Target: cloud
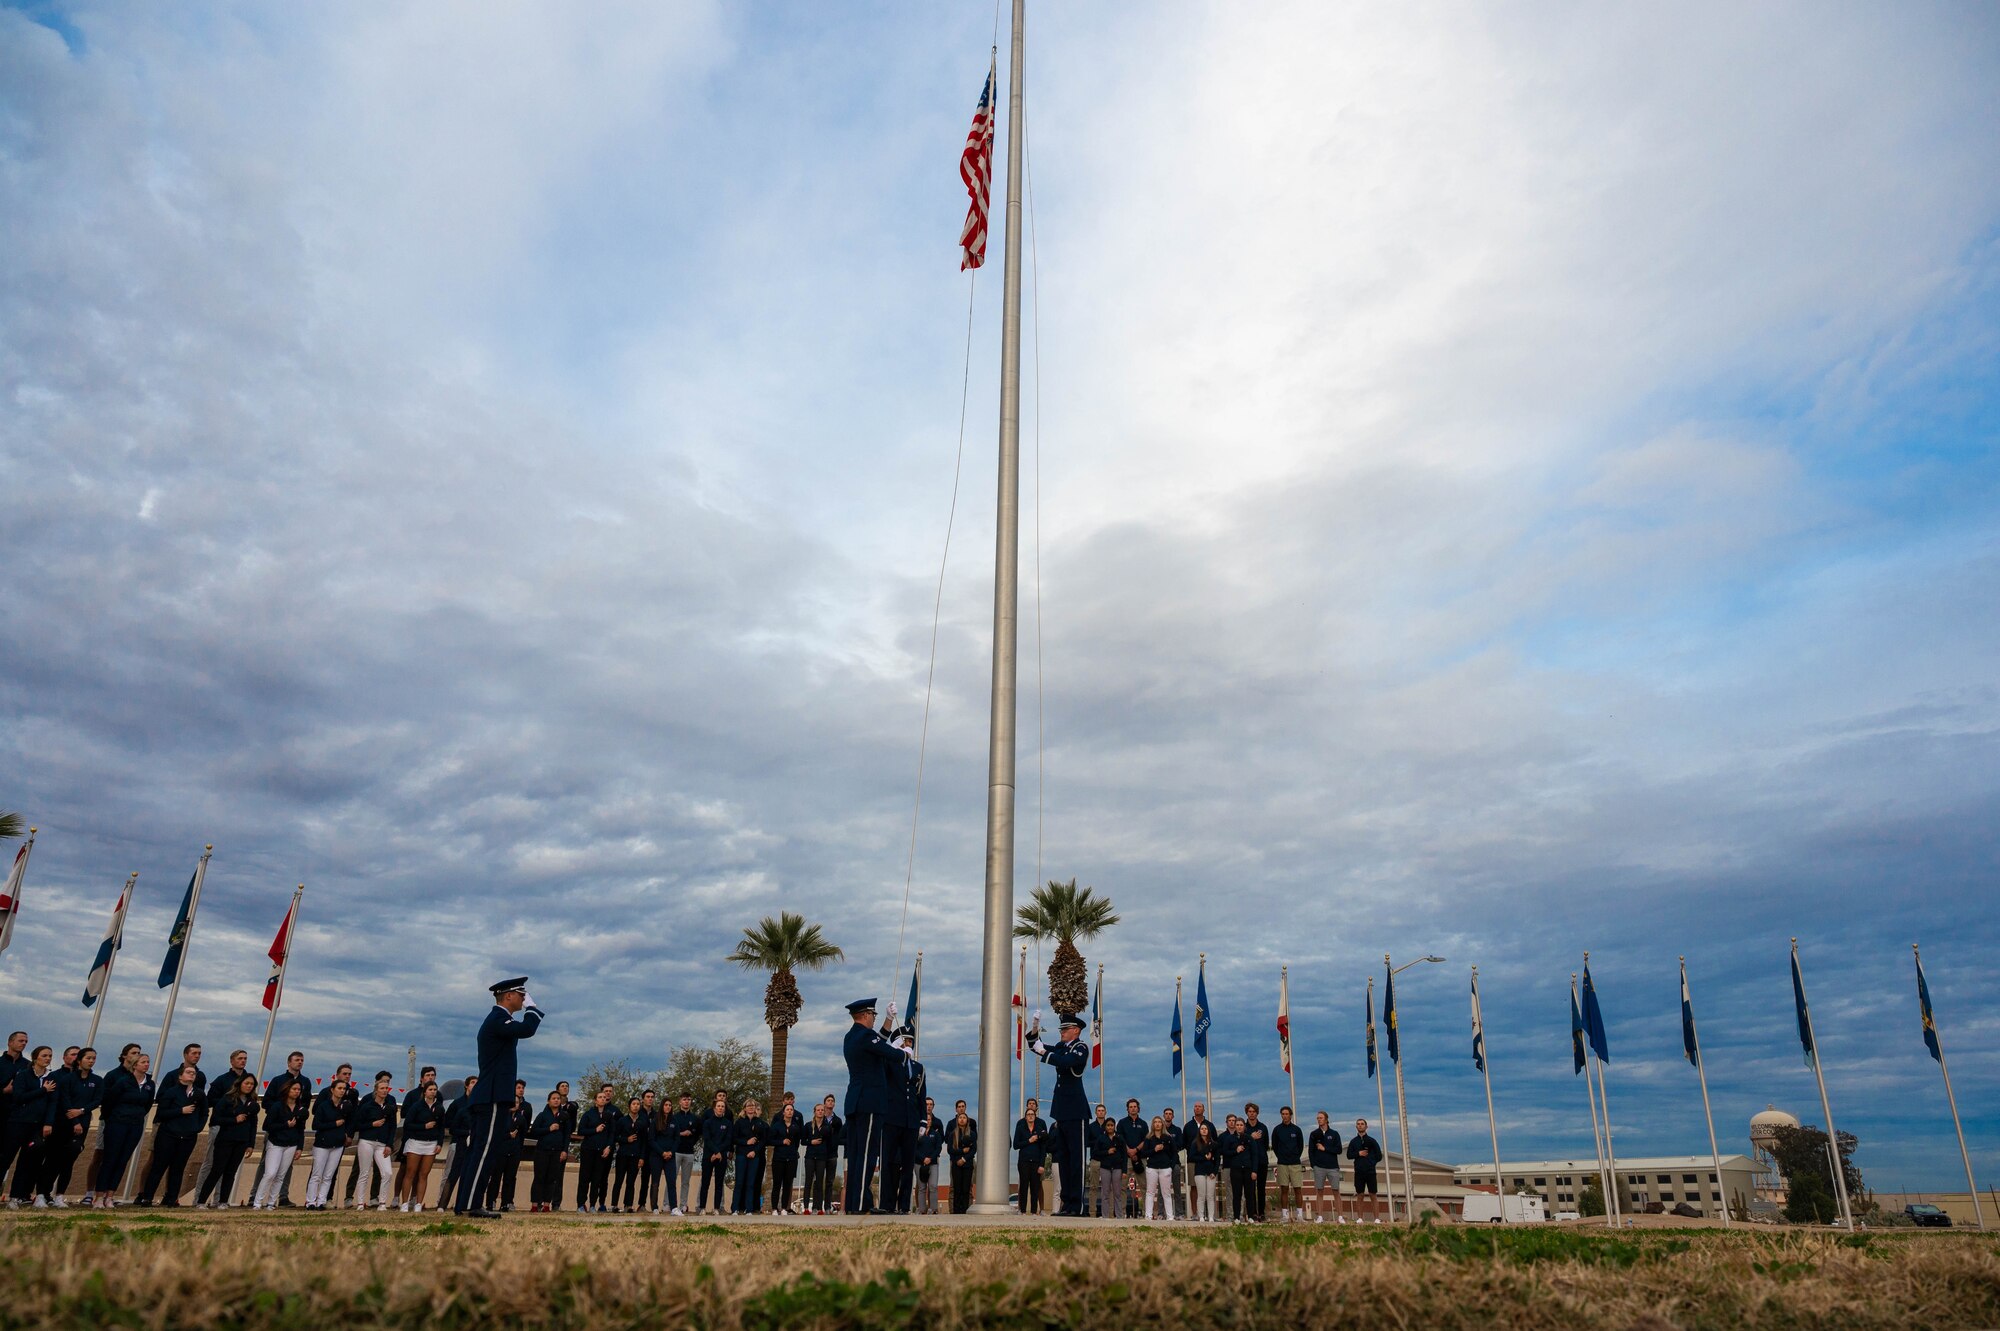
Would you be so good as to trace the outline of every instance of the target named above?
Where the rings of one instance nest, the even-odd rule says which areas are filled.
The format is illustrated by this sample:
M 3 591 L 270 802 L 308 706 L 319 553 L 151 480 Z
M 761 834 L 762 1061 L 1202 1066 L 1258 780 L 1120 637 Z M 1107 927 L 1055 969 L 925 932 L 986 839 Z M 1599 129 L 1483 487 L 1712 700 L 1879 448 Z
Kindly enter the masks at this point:
M 1965 1104 L 1992 1090 L 1988 896 L 1996 855 L 1994 319 L 1993 31 L 1965 15 L 1478 16 L 1280 6 L 1037 15 L 1030 78 L 1035 200 L 1026 495 L 1040 497 L 1040 617 L 1024 592 L 1020 879 L 1075 876 L 1111 894 L 1126 921 L 1086 951 L 1106 964 L 1112 1093 L 1178 1098 L 1165 1073 L 1172 979 L 1208 953 L 1220 1094 L 1272 1096 L 1276 968 L 1289 963 L 1302 1100 L 1350 1116 L 1374 1099 L 1359 1066 L 1361 988 L 1383 954 L 1449 956 L 1401 980 L 1417 1150 L 1450 1159 L 1483 1153 L 1461 966 L 1479 963 L 1507 1155 L 1579 1150 L 1563 984 L 1587 945 L 1612 1018 L 1620 1143 L 1678 1153 L 1702 1136 L 1679 1050 L 1674 956 L 1690 957 L 1725 1138 L 1768 1099 L 1814 1117 L 1790 1046 L 1785 940 L 1803 938 L 1840 1125 L 1861 1132 L 1871 1180 L 1947 1186 L 1954 1166 L 1911 1013 L 1905 946 L 1922 937 Z M 42 835 L 0 993 L 35 1031 L 83 1029 L 70 1000 L 125 872 L 142 875 L 111 1024 L 144 1032 L 159 1012 L 145 963 L 203 841 L 218 847 L 177 1026 L 215 1045 L 254 1037 L 265 947 L 293 883 L 309 885 L 280 1043 L 308 1048 L 314 1065 L 462 1061 L 487 978 L 525 968 L 557 1018 L 526 1058 L 538 1085 L 603 1057 L 661 1058 L 670 1043 L 763 1037 L 758 977 L 720 963 L 742 926 L 783 907 L 824 922 L 848 963 L 809 978 L 792 1064 L 807 1086 L 837 1082 L 838 1000 L 893 992 L 924 949 L 927 1035 L 946 1097 L 973 1085 L 983 833 L 996 264 L 970 296 L 950 257 L 962 201 L 953 173 L 988 34 L 975 15 L 791 23 L 702 5 L 600 10 L 588 25 L 530 8 L 271 14 L 219 5 L 186 22 L 79 6 L 55 29 L 0 10 L 0 552 L 0 762 Z M 932 601 L 969 354 L 968 426 L 907 915 L 904 889 Z M 1982 1169 L 1996 1122 L 1973 1112 Z

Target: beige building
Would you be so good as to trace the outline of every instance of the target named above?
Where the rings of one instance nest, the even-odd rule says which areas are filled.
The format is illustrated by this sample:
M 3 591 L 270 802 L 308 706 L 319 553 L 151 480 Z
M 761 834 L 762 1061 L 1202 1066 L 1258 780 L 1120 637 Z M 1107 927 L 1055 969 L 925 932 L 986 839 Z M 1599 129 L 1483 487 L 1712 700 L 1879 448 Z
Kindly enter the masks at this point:
M 1720 1176 L 1710 1155 L 1620 1158 L 1616 1161 L 1620 1201 L 1625 1211 L 1639 1214 L 1655 1203 L 1668 1212 L 1681 1202 L 1694 1206 L 1705 1216 L 1720 1216 L 1725 1197 L 1734 1215 L 1745 1215 L 1749 1199 L 1756 1195 L 1757 1162 L 1740 1154 L 1722 1156 Z M 1599 1176 L 1595 1158 L 1500 1163 L 1506 1192 L 1534 1191 L 1546 1198 L 1551 1213 L 1575 1211 L 1586 1182 Z M 1453 1181 L 1461 1186 L 1494 1187 L 1493 1163 L 1459 1164 L 1453 1172 Z

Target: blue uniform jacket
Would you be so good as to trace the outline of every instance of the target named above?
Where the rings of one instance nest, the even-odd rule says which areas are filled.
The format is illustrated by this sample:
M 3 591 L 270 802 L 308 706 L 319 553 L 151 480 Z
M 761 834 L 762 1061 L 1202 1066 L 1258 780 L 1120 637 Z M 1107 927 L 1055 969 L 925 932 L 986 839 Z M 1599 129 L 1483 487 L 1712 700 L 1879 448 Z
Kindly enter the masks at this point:
M 638 1115 L 621 1113 L 618 1118 L 616 1156 L 622 1159 L 642 1158 L 650 1152 L 650 1122 L 642 1110 Z
M 1108 1120 L 1101 1121 L 1093 1120 L 1086 1125 L 1085 1141 L 1088 1157 L 1103 1167 L 1122 1169 L 1126 1159 L 1115 1121 Z
M 254 1142 L 259 1117 L 258 1101 L 255 1096 L 234 1097 L 225 1095 L 217 1098 L 212 1110 L 212 1129 L 218 1141 L 248 1145 Z
M 175 1136 L 193 1136 L 199 1133 L 206 1123 L 206 1103 L 204 1093 L 197 1087 L 185 1087 L 177 1080 L 162 1087 L 155 1101 L 155 1123 L 159 1129 Z
M 746 1115 L 735 1120 L 732 1126 L 732 1144 L 739 1158 L 747 1160 L 754 1157 L 769 1146 L 771 1136 L 769 1123 L 760 1116 Z
M 428 1105 L 421 1094 L 414 1094 L 405 1098 L 401 1114 L 404 1139 L 424 1142 L 438 1142 L 444 1138 L 447 1107 L 442 1099 Z
M 1057 1122 L 1088 1120 L 1093 1112 L 1084 1088 L 1084 1075 L 1089 1065 L 1089 1045 L 1081 1039 L 1048 1044 L 1037 1056 L 1056 1072 L 1056 1083 L 1051 1106 L 1051 1115 Z
M 856 1022 L 850 1028 L 843 1040 L 843 1054 L 849 1074 L 843 1113 L 850 1117 L 856 1114 L 887 1114 L 890 1108 L 889 1064 L 903 1062 L 904 1056 L 872 1029 Z
M 719 1116 L 711 1110 L 704 1113 L 701 1123 L 701 1153 L 705 1159 L 719 1154 L 726 1155 L 731 1146 L 733 1138 L 733 1117 L 725 1112 Z
M 93 1072 L 88 1075 L 66 1070 L 57 1076 L 57 1088 L 51 1121 L 58 1131 L 53 1136 L 60 1138 L 67 1134 L 71 1141 L 87 1142 L 93 1113 L 100 1101 L 103 1080 Z M 74 1118 L 68 1114 L 71 1109 L 82 1110 Z
M 1303 1131 L 1295 1122 L 1288 1124 L 1281 1121 L 1272 1131 L 1270 1143 L 1277 1165 L 1299 1165 L 1302 1161 L 1305 1144 Z
M 1330 1127 L 1326 1129 L 1315 1128 L 1309 1136 L 1308 1147 L 1308 1160 L 1312 1167 L 1326 1169 L 1339 1169 L 1342 1156 L 1342 1140 L 1338 1131 Z
M 354 1102 L 351 1096 L 343 1099 L 337 1107 L 328 1093 L 323 1092 L 314 1102 L 311 1118 L 315 1147 L 330 1147 L 344 1146 L 348 1140 Z
M 794 1112 L 790 1122 L 786 1121 L 781 1110 L 780 1116 L 771 1123 L 771 1140 L 774 1161 L 796 1165 L 807 1138 L 807 1123 Z
M 100 1111 L 104 1122 L 126 1125 L 143 1125 L 156 1096 L 157 1085 L 150 1075 L 142 1081 L 121 1065 L 106 1076 L 101 1090 Z
M 504 1103 L 512 1097 L 512 1089 L 518 1077 L 516 1042 L 534 1036 L 542 1018 L 540 1010 L 534 1007 L 524 1008 L 518 1021 L 503 1007 L 496 1003 L 488 1013 L 477 1034 L 478 1082 L 465 1098 L 473 1105 Z
M 615 1148 L 619 1116 L 618 1110 L 607 1106 L 601 1109 L 594 1105 L 583 1112 L 579 1121 L 578 1132 L 579 1148 L 585 1158 L 596 1159 Z
M 8 1120 L 10 1125 L 21 1128 L 36 1127 L 51 1123 L 56 1096 L 56 1069 L 50 1069 L 38 1077 L 32 1070 L 32 1064 L 23 1060 L 15 1074 L 8 1102 L 11 1106 Z
M 1254 1125 L 1246 1123 L 1241 1134 L 1243 1143 L 1247 1148 L 1244 1154 L 1246 1162 L 1251 1168 L 1261 1171 L 1268 1167 L 1268 1155 L 1270 1138 L 1268 1125 L 1260 1121 Z
M 310 1107 L 303 1102 L 297 1106 L 288 1108 L 281 1104 L 269 1107 L 265 1113 L 265 1129 L 269 1146 L 300 1148 L 304 1143 L 304 1129 L 310 1114 Z
M 698 1155 L 701 1142 L 701 1119 L 693 1110 L 683 1111 L 677 1109 L 669 1116 L 668 1129 L 672 1150 L 677 1154 Z
M 1039 1165 L 1047 1159 L 1049 1123 L 1038 1115 L 1017 1120 L 1012 1147 L 1018 1151 L 1021 1165 Z
M 955 1116 L 946 1126 L 944 1132 L 945 1145 L 954 1164 L 971 1165 L 976 1155 L 978 1144 L 978 1122 L 969 1116 L 962 1128 Z
M 567 1149 L 568 1139 L 565 1117 L 557 1110 L 545 1108 L 534 1117 L 529 1133 L 537 1149 L 558 1152 Z
M 1362 1133 L 1350 1138 L 1346 1151 L 1346 1157 L 1354 1162 L 1357 1176 L 1372 1177 L 1383 1158 L 1382 1148 L 1370 1134 Z
M 392 1146 L 400 1117 L 399 1105 L 392 1094 L 378 1104 L 372 1091 L 359 1102 L 351 1122 L 361 1140 Z

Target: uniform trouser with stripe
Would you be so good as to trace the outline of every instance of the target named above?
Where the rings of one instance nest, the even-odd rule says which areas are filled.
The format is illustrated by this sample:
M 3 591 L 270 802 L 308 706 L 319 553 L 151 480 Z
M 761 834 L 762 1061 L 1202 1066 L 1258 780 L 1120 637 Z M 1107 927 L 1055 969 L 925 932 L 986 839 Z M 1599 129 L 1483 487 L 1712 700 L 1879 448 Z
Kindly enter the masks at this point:
M 883 1209 L 895 1211 L 907 1210 L 915 1147 L 915 1134 L 913 1129 L 897 1124 L 885 1124 L 882 1130 L 880 1205 Z
M 872 1177 L 879 1162 L 882 1142 L 882 1116 L 859 1110 L 846 1121 L 844 1142 L 847 1170 L 843 1195 L 843 1211 L 848 1214 L 856 1214 L 873 1207 Z
M 463 1165 L 458 1171 L 456 1196 L 453 1203 L 454 1212 L 461 1214 L 470 1209 L 477 1209 L 483 1200 L 485 1183 L 495 1155 L 494 1143 L 501 1106 L 491 1102 L 467 1107 L 472 1127 Z
M 1059 1208 L 1066 1213 L 1081 1214 L 1085 1207 L 1083 1177 L 1086 1155 L 1084 1144 L 1086 1121 L 1079 1119 L 1056 1119 L 1055 1132 L 1058 1152 L 1059 1188 Z

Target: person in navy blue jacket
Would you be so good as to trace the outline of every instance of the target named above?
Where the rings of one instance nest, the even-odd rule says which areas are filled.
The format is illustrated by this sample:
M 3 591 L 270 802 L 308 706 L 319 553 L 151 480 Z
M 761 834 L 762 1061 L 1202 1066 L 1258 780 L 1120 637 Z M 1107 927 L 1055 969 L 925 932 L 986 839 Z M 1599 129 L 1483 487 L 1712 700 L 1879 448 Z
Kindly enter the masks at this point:
M 194 1204 L 225 1208 L 231 1206 L 237 1176 L 244 1158 L 255 1139 L 259 1116 L 255 1076 L 248 1073 L 227 1072 L 218 1076 L 210 1114 L 210 1132 L 214 1139 L 213 1166 L 207 1179 L 198 1185 Z
M 349 1139 L 354 1106 L 348 1081 L 337 1076 L 332 1084 L 314 1100 L 311 1116 L 313 1134 L 312 1165 L 306 1193 L 306 1210 L 326 1210 L 340 1159 Z
M 599 1087 L 592 1105 L 581 1114 L 577 1133 L 580 1171 L 577 1193 L 577 1208 L 584 1213 L 605 1212 L 612 1164 L 617 1147 L 618 1129 L 621 1115 L 612 1101 L 616 1091 L 608 1084 Z
M 736 1173 L 731 1211 L 735 1214 L 758 1214 L 761 1209 L 761 1194 L 764 1170 L 764 1157 L 770 1141 L 770 1125 L 763 1119 L 759 1102 L 754 1099 L 745 1102 L 743 1112 L 732 1125 L 732 1143 Z
M 661 1177 L 673 1173 L 673 1154 L 671 1137 L 668 1131 L 668 1114 L 662 1110 L 656 1091 L 648 1090 L 642 1094 L 639 1112 L 645 1121 L 647 1141 L 640 1182 L 639 1210 L 656 1214 L 661 1213 Z M 667 1196 L 672 1197 L 670 1178 Z
M 293 1163 L 304 1144 L 304 1134 L 311 1110 L 303 1079 L 294 1079 L 287 1084 L 281 1097 L 275 1102 L 267 1102 L 264 1114 L 265 1143 L 261 1178 L 253 1195 L 252 1209 L 263 1209 L 281 1204 L 283 1180 L 290 1174 Z
M 616 1213 L 636 1210 L 639 1182 L 650 1148 L 650 1122 L 644 1117 L 642 1099 L 632 1096 L 618 1119 L 616 1130 L 617 1141 L 614 1158 L 615 1176 L 611 1191 L 611 1210 Z
M 496 1166 L 491 1170 L 485 1208 L 505 1213 L 513 1211 L 519 1168 L 533 1119 L 533 1113 L 528 1103 L 526 1082 L 516 1079 L 514 1100 L 505 1108 L 505 1130 L 496 1147 Z
M 404 1167 L 398 1186 L 399 1211 L 422 1210 L 428 1187 L 428 1178 L 445 1136 L 446 1107 L 436 1080 L 424 1080 L 417 1093 L 407 1096 L 402 1106 L 402 1124 Z
M 40 1191 L 54 1206 L 63 1207 L 72 1169 L 89 1137 L 92 1113 L 98 1107 L 103 1079 L 94 1072 L 96 1050 L 84 1047 L 70 1067 L 59 1071 L 55 1078 L 57 1086 L 52 1132 L 44 1162 Z
M 511 978 L 489 986 L 495 1002 L 477 1032 L 478 1082 L 467 1095 L 472 1119 L 469 1168 L 460 1172 L 454 1211 L 482 1218 L 499 1218 L 499 1213 L 474 1204 L 484 1199 L 496 1131 L 505 1132 L 500 1120 L 518 1077 L 517 1043 L 534 1035 L 545 1015 L 527 994 L 527 976 Z
M 772 1122 L 770 1129 L 772 1190 L 771 1195 L 773 1213 L 781 1215 L 795 1214 L 793 1191 L 802 1150 L 807 1142 L 807 1126 L 792 1103 L 786 1103 Z
M 822 1101 L 814 1106 L 811 1120 L 806 1127 L 804 1203 L 804 1213 L 808 1215 L 831 1214 L 836 1168 L 842 1129 L 830 1105 Z
M 175 1080 L 162 1087 L 154 1107 L 155 1130 L 153 1148 L 135 1206 L 152 1206 L 155 1189 L 165 1182 L 161 1205 L 178 1208 L 184 1169 L 206 1120 L 206 1096 L 198 1084 L 199 1070 L 191 1064 L 182 1064 Z
M 914 1209 L 921 1214 L 938 1214 L 937 1182 L 943 1167 L 944 1124 L 935 1114 L 935 1100 L 927 1095 L 919 1122 L 916 1152 L 916 1184 Z
M 1048 1150 L 1049 1124 L 1038 1114 L 1038 1100 L 1030 1097 L 1025 1103 L 1026 1113 L 1016 1122 L 1012 1144 L 1018 1155 L 1018 1189 L 1017 1206 L 1022 1214 L 1039 1214 L 1043 1208 L 1042 1186 Z
M 9 1162 L 14 1163 L 13 1183 L 8 1195 L 7 1207 L 15 1210 L 35 1196 L 46 1152 L 45 1143 L 54 1137 L 53 1114 L 57 1083 L 49 1068 L 54 1051 L 48 1046 L 37 1046 L 15 1072 L 7 1102 L 9 1106 L 4 1131 L 4 1146 L 0 1146 L 0 1181 L 5 1179 Z
M 682 1093 L 669 1119 L 668 1129 L 671 1136 L 676 1176 L 676 1198 L 674 1214 L 678 1215 L 693 1205 L 692 1189 L 694 1175 L 701 1153 L 701 1115 L 695 1110 L 692 1096 Z
M 560 1208 L 563 1174 L 568 1156 L 569 1134 L 560 1091 L 551 1091 L 545 1101 L 545 1107 L 534 1118 L 528 1133 L 533 1145 L 535 1165 L 531 1185 L 531 1213 L 552 1212 Z
M 155 1099 L 156 1086 L 150 1075 L 150 1060 L 137 1043 L 129 1043 L 121 1050 L 120 1065 L 105 1077 L 100 1096 L 100 1118 L 103 1125 L 98 1164 L 92 1190 L 84 1199 L 85 1205 L 108 1205 L 121 1187 L 126 1168 L 143 1137 L 144 1125 Z
M 701 1119 L 701 1176 L 694 1214 L 723 1214 L 728 1209 L 724 1191 L 733 1139 L 733 1121 L 727 1107 L 727 1098 L 725 1092 L 717 1091 L 710 1110 Z
M 355 1209 L 365 1211 L 373 1182 L 377 1210 L 388 1210 L 393 1194 L 393 1149 L 401 1111 L 391 1089 L 392 1075 L 385 1070 L 376 1075 L 371 1093 L 360 1100 L 355 1109 L 357 1187 Z
M 874 997 L 847 1004 L 853 1022 L 843 1041 L 843 1056 L 849 1075 L 844 1111 L 846 1172 L 843 1209 L 845 1214 L 888 1214 L 887 1199 L 875 1196 L 872 1177 L 881 1158 L 886 1117 L 890 1107 L 889 1066 L 906 1058 L 874 1029 L 877 1013 Z
M 1268 1176 L 1270 1136 L 1269 1127 L 1259 1119 L 1259 1106 L 1252 1102 L 1246 1104 L 1241 1132 L 1251 1173 L 1247 1201 L 1251 1209 L 1246 1218 L 1260 1224 L 1265 1220 L 1266 1180 Z

